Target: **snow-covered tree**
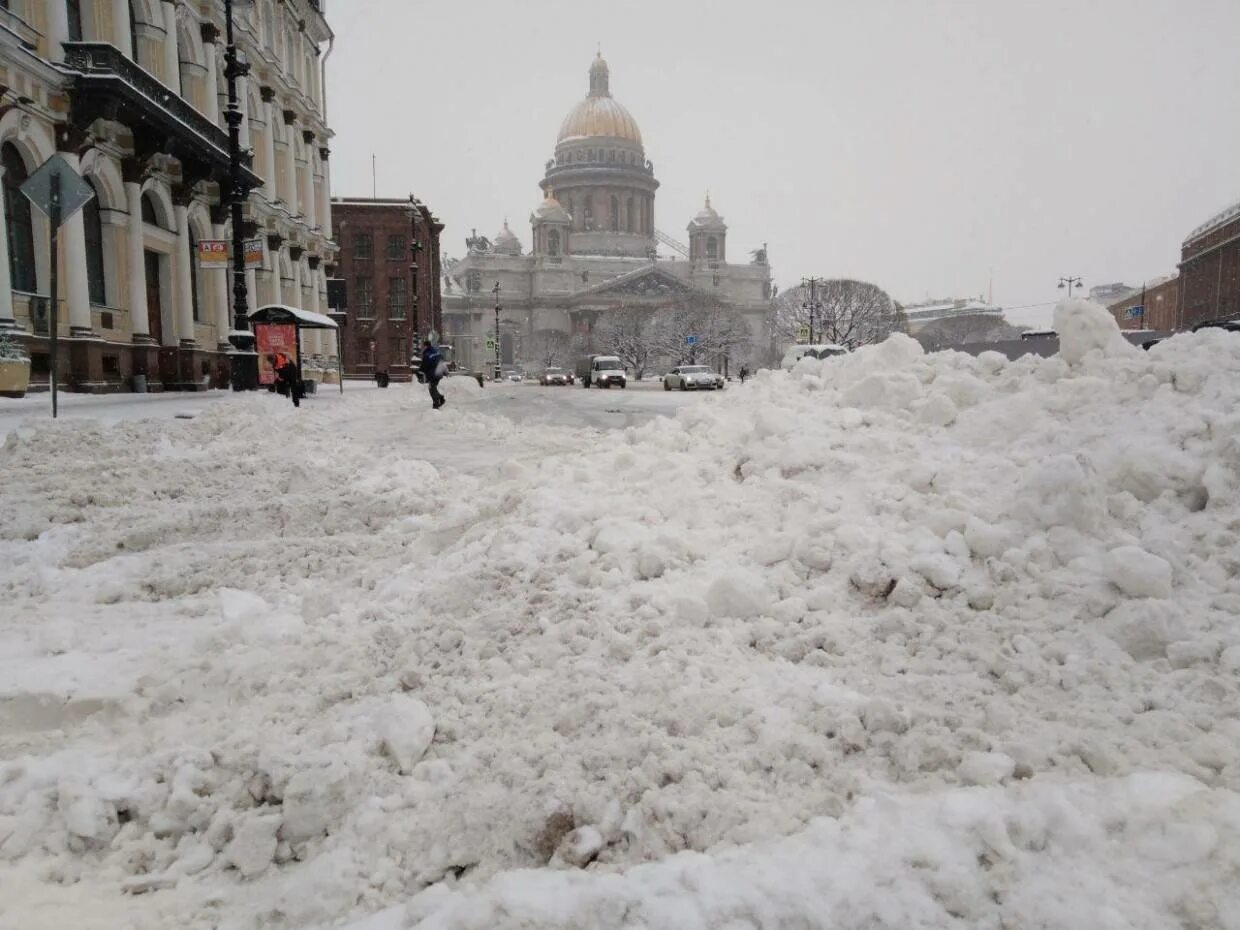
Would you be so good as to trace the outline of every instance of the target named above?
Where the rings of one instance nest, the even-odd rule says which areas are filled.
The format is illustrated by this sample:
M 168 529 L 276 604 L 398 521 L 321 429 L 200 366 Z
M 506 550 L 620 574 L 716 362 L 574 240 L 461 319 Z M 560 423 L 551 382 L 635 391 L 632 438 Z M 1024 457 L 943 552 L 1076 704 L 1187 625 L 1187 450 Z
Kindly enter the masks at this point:
M 784 291 L 772 303 L 771 330 L 777 342 L 784 344 L 796 342 L 798 329 L 811 328 L 814 342 L 839 344 L 854 349 L 862 345 L 880 342 L 903 328 L 903 316 L 897 305 L 885 291 L 871 283 L 847 279 L 830 279 L 819 283 L 813 291 L 807 286 L 798 286 Z
M 636 379 L 640 380 L 658 357 L 661 340 L 661 325 L 654 310 L 642 307 L 621 307 L 602 316 L 596 325 L 594 335 L 597 352 L 618 356 L 628 369 L 632 370 Z
M 555 330 L 541 330 L 535 333 L 530 345 L 529 358 L 542 368 L 555 367 L 563 367 L 571 363 L 571 338 L 568 334 Z

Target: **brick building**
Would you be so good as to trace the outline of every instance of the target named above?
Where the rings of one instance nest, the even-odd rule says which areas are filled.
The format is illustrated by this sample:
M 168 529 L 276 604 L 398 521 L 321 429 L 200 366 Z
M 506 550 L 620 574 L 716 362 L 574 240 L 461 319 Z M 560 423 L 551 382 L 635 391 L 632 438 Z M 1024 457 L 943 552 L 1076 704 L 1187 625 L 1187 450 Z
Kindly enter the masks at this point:
M 1179 295 L 1180 311 L 1179 328 L 1191 328 L 1194 324 L 1207 320 L 1240 317 L 1240 203 L 1218 214 L 1192 232 L 1183 243 L 1180 270 L 1181 289 Z
M 378 371 L 386 371 L 393 380 L 408 381 L 412 376 L 409 359 L 418 353 L 420 343 L 432 330 L 442 333 L 440 234 L 444 227 L 424 204 L 412 197 L 406 200 L 349 198 L 333 199 L 333 218 L 340 247 L 336 275 L 344 280 L 347 296 L 347 321 L 341 334 L 345 377 L 370 378 Z M 413 266 L 409 256 L 416 255 Z
M 1108 309 L 1117 321 L 1122 330 L 1147 330 L 1161 332 L 1173 332 L 1178 328 L 1181 281 L 1178 276 L 1169 276 L 1149 282 L 1143 287 L 1134 289 L 1125 297 L 1108 305 Z

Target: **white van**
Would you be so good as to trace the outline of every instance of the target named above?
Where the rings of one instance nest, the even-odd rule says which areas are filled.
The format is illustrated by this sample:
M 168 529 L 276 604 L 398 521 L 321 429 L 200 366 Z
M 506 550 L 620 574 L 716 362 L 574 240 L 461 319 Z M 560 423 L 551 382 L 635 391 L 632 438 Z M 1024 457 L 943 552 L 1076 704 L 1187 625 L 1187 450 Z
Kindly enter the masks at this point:
M 850 351 L 846 347 L 836 344 L 804 344 L 789 347 L 785 353 L 781 362 L 781 368 L 785 370 L 791 370 L 802 358 L 807 357 L 822 359 L 845 355 Z

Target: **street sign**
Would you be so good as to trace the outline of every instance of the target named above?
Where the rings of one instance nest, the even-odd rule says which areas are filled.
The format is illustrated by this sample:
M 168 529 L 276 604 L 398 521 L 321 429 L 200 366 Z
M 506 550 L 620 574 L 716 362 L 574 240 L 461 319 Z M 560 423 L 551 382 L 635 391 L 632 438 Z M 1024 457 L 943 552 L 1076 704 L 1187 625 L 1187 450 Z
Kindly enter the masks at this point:
M 807 343 L 810 337 L 810 331 L 808 326 L 800 326 L 796 332 L 796 338 L 798 343 L 803 344 Z
M 1137 305 L 1127 309 L 1126 314 L 1126 318 L 1131 319 L 1142 318 L 1144 314 L 1144 309 L 1142 305 Z
M 496 345 L 493 337 L 488 336 L 486 339 L 486 348 L 488 351 L 492 351 L 495 349 Z
M 691 346 L 698 344 L 698 337 L 694 335 L 687 335 L 686 338 L 686 345 Z
M 61 154 L 57 153 L 50 158 L 22 184 L 21 191 L 40 211 L 60 224 L 75 214 L 95 195 L 93 189 Z
M 59 230 L 63 223 L 79 211 L 95 194 L 93 188 L 68 161 L 62 154 L 56 153 L 39 167 L 21 186 L 20 191 L 38 209 L 48 216 L 50 261 L 49 268 L 50 312 L 49 327 L 49 376 L 53 420 L 58 417 L 59 366 L 58 357 Z

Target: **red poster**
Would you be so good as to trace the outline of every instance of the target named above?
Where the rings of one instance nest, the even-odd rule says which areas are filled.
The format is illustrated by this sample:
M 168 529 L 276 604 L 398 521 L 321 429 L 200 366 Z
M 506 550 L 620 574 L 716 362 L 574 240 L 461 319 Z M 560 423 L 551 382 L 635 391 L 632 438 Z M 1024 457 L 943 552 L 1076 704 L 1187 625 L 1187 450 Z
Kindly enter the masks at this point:
M 298 355 L 296 325 L 291 324 L 255 324 L 256 350 L 258 358 L 260 384 L 267 385 L 273 384 L 276 380 L 273 357 L 283 355 L 297 363 Z

